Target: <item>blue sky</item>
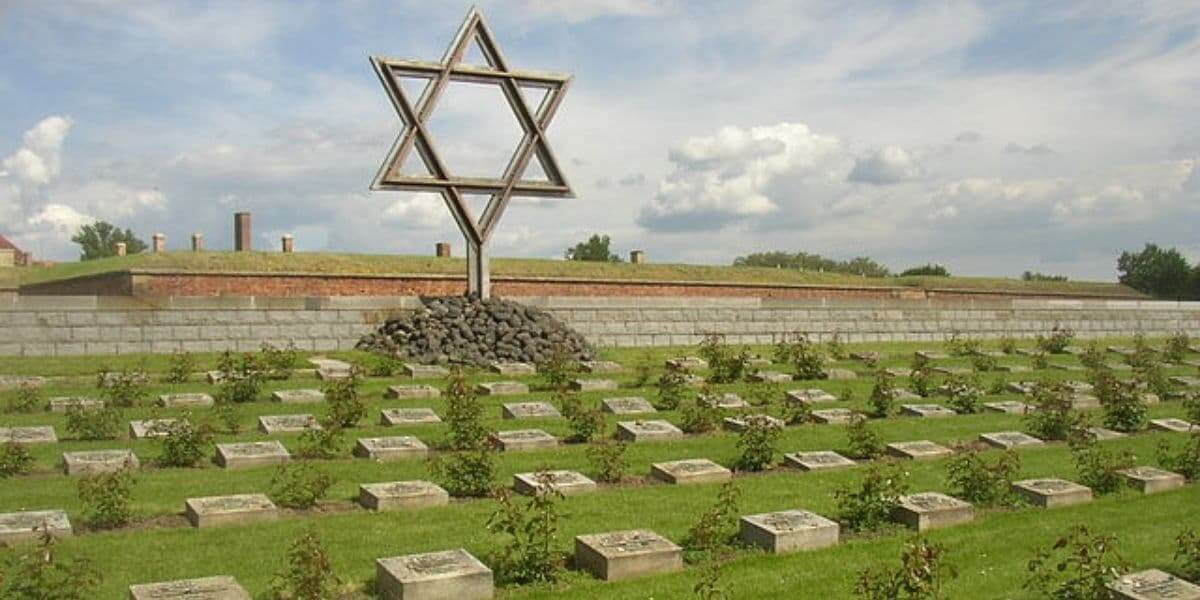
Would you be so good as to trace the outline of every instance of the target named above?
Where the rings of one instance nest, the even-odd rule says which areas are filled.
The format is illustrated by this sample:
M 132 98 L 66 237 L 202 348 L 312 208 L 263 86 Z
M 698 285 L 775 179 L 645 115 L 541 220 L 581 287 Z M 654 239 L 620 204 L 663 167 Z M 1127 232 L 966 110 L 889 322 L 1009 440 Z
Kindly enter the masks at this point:
M 1111 280 L 1117 253 L 1153 240 L 1200 260 L 1200 118 L 1200 8 L 1193 2 L 917 2 L 876 3 L 629 0 L 508 0 L 479 3 L 510 64 L 518 68 L 570 72 L 576 77 L 548 136 L 579 197 L 572 200 L 515 202 L 492 242 L 496 255 L 551 257 L 592 232 L 610 233 L 620 251 L 643 247 L 655 261 L 726 263 L 739 254 L 768 249 L 804 250 L 844 258 L 867 254 L 895 268 L 937 260 L 959 273 L 1015 276 L 1026 269 Z M 366 60 L 370 54 L 438 60 L 470 5 L 456 2 L 221 2 L 94 0 L 0 1 L 0 231 L 44 257 L 72 259 L 71 230 L 95 217 L 115 221 L 144 235 L 163 231 L 174 249 L 184 247 L 192 232 L 203 232 L 210 248 L 230 246 L 232 211 L 252 210 L 259 247 L 277 247 L 280 234 L 293 233 L 298 249 L 429 254 L 435 241 L 450 240 L 460 254 L 462 241 L 439 198 L 416 194 L 367 192 L 368 184 L 401 126 Z M 434 138 L 452 170 L 468 173 L 496 170 L 516 142 L 516 124 L 494 90 L 455 86 L 435 111 Z

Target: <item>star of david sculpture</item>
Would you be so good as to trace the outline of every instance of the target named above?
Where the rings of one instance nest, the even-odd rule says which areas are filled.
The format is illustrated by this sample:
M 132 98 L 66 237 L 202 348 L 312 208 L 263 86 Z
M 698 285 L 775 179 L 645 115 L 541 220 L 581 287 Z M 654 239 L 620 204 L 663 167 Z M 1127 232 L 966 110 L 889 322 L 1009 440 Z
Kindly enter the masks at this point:
M 487 245 L 511 198 L 515 196 L 566 197 L 574 196 L 546 140 L 545 132 L 573 78 L 569 75 L 513 70 L 509 68 L 479 10 L 472 7 L 441 62 L 402 60 L 374 56 L 370 59 L 404 126 L 371 186 L 371 190 L 435 191 L 441 194 L 465 239 L 467 251 L 468 293 L 483 298 L 490 298 L 490 281 Z M 500 178 L 464 177 L 451 172 L 438 154 L 426 124 L 447 84 L 451 81 L 499 85 L 523 132 L 523 136 Z M 417 175 L 400 172 L 406 160 L 415 150 L 426 171 Z M 476 215 L 464 198 L 467 194 L 484 194 L 490 197 L 481 215 Z M 427 84 L 418 98 L 409 98 L 400 82 L 406 79 L 422 81 Z M 487 65 L 470 65 L 462 61 L 474 42 Z M 545 179 L 528 180 L 523 177 L 535 159 L 540 164 Z M 526 101 L 525 90 L 545 92 L 540 104 L 533 110 Z

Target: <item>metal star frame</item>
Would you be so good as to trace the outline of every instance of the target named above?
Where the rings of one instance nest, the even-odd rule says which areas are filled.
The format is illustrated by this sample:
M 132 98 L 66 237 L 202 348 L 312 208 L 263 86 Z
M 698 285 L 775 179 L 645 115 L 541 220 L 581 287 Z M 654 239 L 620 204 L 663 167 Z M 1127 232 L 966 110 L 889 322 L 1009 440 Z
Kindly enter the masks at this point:
M 399 115 L 404 127 L 372 183 L 372 190 L 437 191 L 442 195 L 466 241 L 468 266 L 468 293 L 484 298 L 491 296 L 487 244 L 512 196 L 567 197 L 574 196 L 546 140 L 545 131 L 557 110 L 572 79 L 570 75 L 510 70 L 479 10 L 472 7 L 440 63 L 371 56 L 371 62 Z M 436 151 L 426 124 L 447 84 L 453 81 L 499 85 L 524 134 L 501 177 L 496 179 L 458 176 L 450 172 Z M 405 78 L 426 81 L 425 89 L 415 103 L 407 95 L 400 83 Z M 400 172 L 406 160 L 415 149 L 428 174 L 414 175 Z M 463 197 L 468 194 L 491 194 L 482 214 L 477 218 Z M 466 65 L 463 60 L 474 41 L 488 66 Z M 522 178 L 534 157 L 540 164 L 547 179 L 531 181 Z M 523 93 L 524 89 L 543 90 L 545 95 L 536 110 L 531 109 Z

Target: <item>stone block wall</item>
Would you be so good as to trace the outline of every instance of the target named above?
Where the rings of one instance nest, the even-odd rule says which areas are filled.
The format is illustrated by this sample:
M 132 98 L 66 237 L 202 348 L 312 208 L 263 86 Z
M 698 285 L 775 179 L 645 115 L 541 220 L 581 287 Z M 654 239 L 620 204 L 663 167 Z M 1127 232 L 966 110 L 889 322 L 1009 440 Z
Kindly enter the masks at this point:
M 550 311 L 599 346 L 689 345 L 698 343 L 705 333 L 723 333 L 731 343 L 771 343 L 792 332 L 803 332 L 823 341 L 837 332 L 845 341 L 940 341 L 954 331 L 981 338 L 1034 336 L 1058 325 L 1074 329 L 1082 338 L 1144 334 L 1161 337 L 1182 330 L 1200 337 L 1200 303 L 1129 301 L 1043 300 L 950 301 L 946 300 L 776 300 L 755 298 L 537 297 L 520 300 Z M 0 296 L 0 356 L 54 356 L 89 354 L 167 353 L 182 350 L 197 352 L 257 349 L 263 341 L 278 344 L 294 343 L 301 349 L 321 351 L 352 348 L 359 338 L 389 318 L 417 308 L 417 297 L 323 297 L 319 298 L 195 297 L 138 298 L 95 296 Z

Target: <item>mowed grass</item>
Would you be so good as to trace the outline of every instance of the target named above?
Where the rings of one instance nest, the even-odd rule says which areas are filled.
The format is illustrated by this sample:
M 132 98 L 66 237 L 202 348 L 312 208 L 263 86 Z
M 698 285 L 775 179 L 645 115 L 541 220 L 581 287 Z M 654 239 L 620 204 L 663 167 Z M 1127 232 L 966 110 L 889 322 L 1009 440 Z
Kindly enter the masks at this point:
M 987 277 L 906 277 L 866 278 L 852 275 L 781 269 L 661 263 L 642 264 L 582 262 L 558 260 L 497 258 L 492 260 L 492 274 L 496 276 L 711 282 L 758 284 L 842 285 L 875 287 L 888 286 L 990 290 L 1013 290 L 1137 298 L 1144 297 L 1130 288 L 1111 282 L 1071 281 L 1067 282 L 1025 281 L 1009 278 Z M 17 269 L 22 284 L 31 284 L 132 269 L 157 269 L 193 272 L 320 273 L 352 275 L 424 275 L 431 274 L 461 276 L 465 271 L 464 259 L 411 256 L 326 253 L 210 252 L 183 252 L 149 253 L 81 262 L 64 263 L 47 268 Z
M 496 550 L 501 540 L 484 529 L 495 503 L 472 499 L 422 511 L 373 514 L 351 505 L 360 483 L 431 478 L 422 460 L 380 464 L 349 458 L 318 463 L 338 479 L 326 502 L 317 510 L 289 514 L 278 522 L 222 529 L 193 530 L 180 516 L 187 497 L 268 491 L 272 468 L 228 472 L 211 466 L 199 469 L 147 469 L 140 473 L 134 501 L 140 520 L 133 528 L 107 533 L 86 532 L 61 544 L 65 556 L 87 556 L 106 574 L 101 598 L 121 598 L 128 584 L 220 574 L 232 575 L 255 594 L 267 590 L 272 575 L 282 568 L 286 547 L 307 528 L 315 528 L 327 545 L 339 574 L 367 591 L 378 557 L 462 547 L 483 558 Z M 1020 589 L 1025 563 L 1037 548 L 1047 546 L 1071 524 L 1082 523 L 1119 535 L 1123 554 L 1139 567 L 1171 568 L 1174 536 L 1187 524 L 1200 525 L 1200 489 L 1190 486 L 1175 492 L 1145 498 L 1129 490 L 1085 506 L 1051 510 L 981 511 L 975 523 L 930 534 L 946 545 L 960 574 L 947 591 L 950 598 L 1034 598 Z M 645 481 L 651 462 L 705 457 L 730 466 L 738 455 L 736 434 L 716 433 L 663 443 L 639 443 L 628 448 L 630 482 L 564 500 L 560 549 L 570 552 L 573 535 L 645 527 L 677 541 L 716 497 L 717 485 L 673 486 Z M 905 534 L 894 532 L 877 537 L 849 538 L 837 548 L 785 556 L 769 556 L 753 550 L 741 550 L 724 570 L 734 598 L 848 597 L 857 570 L 885 561 L 896 562 Z M 129 447 L 148 465 L 159 451 L 152 441 L 64 442 L 31 446 L 37 461 L 37 474 L 0 482 L 0 512 L 65 508 L 78 527 L 82 519 L 73 481 L 56 470 L 61 451 Z M 780 466 L 765 474 L 738 477 L 744 500 L 740 514 L 799 508 L 835 516 L 834 490 L 859 480 L 863 469 L 823 473 L 804 473 Z M 573 571 L 554 587 L 508 587 L 501 597 L 688 598 L 697 573 L 692 570 L 625 583 L 604 583 Z M 139 365 L 161 374 L 166 357 L 133 357 L 0 360 L 0 373 L 53 374 L 45 395 L 94 394 L 94 370 Z M 980 433 L 1022 429 L 1019 416 L 982 414 L 930 420 L 897 417 L 873 423 L 886 442 L 925 439 L 945 444 L 974 441 Z M 368 419 L 347 438 L 412 434 L 431 444 L 444 436 L 444 425 L 384 428 L 376 425 L 381 407 L 427 406 L 444 415 L 444 400 L 384 400 L 385 385 L 408 380 L 391 378 L 366 380 L 361 389 L 370 407 Z M 503 454 L 499 457 L 500 483 L 510 483 L 512 474 L 550 466 L 593 474 L 583 445 L 571 444 L 554 450 Z M 846 443 L 841 426 L 806 425 L 787 428 L 778 446 L 782 452 L 837 449 Z M 1067 449 L 1059 443 L 1022 451 L 1022 476 L 1076 476 Z M 541 428 L 561 437 L 570 431 L 563 419 L 516 421 L 499 419 L 502 402 L 549 398 L 537 390 L 526 397 L 482 399 L 489 426 L 498 429 Z M 268 403 L 265 399 L 243 407 L 241 436 L 221 435 L 219 441 L 269 438 L 252 430 L 258 415 L 308 412 L 321 415 L 322 405 L 281 405 Z M 947 490 L 944 461 L 906 464 L 914 491 Z M 1152 464 L 1159 440 L 1184 440 L 1180 434 L 1146 433 L 1105 444 L 1136 453 L 1141 464 Z M 665 357 L 695 353 L 695 347 L 604 351 L 605 357 L 632 366 L 644 361 L 659 365 Z M 820 387 L 836 394 L 852 391 L 856 400 L 831 405 L 862 408 L 872 385 L 869 377 L 847 382 L 799 382 L 782 388 Z M 854 345 L 890 354 L 882 366 L 907 366 L 913 349 L 938 347 L 937 343 Z M 65 420 L 60 414 L 3 415 L 2 425 L 52 425 L 66 438 Z M 633 373 L 614 376 L 626 389 L 583 395 L 590 402 L 617 395 L 641 395 L 653 400 L 652 388 L 633 388 Z M 1080 378 L 1081 373 L 1047 372 L 987 375 L 1008 380 Z M 126 419 L 182 415 L 182 410 L 127 409 Z M 306 374 L 289 381 L 272 383 L 268 389 L 317 387 L 320 383 Z M 155 382 L 152 392 L 213 390 L 201 382 L 172 386 Z M 1184 416 L 1180 403 L 1170 402 L 1152 408 L 1152 416 Z M 717 387 L 750 395 L 749 383 Z M 297 436 L 272 436 L 295 451 Z M 471 373 L 471 381 L 509 379 L 495 375 Z M 679 423 L 680 414 L 664 410 L 657 416 Z M 1002 363 L 1027 364 L 1027 357 L 1009 357 Z M 334 353 L 351 361 L 365 358 L 357 353 Z M 203 367 L 215 365 L 215 356 L 201 356 Z M 192 411 L 192 419 L 204 420 L 206 409 Z M 966 365 L 967 360 L 952 359 L 937 364 Z M 1171 374 L 1192 373 L 1195 369 L 1171 368 Z M 1075 362 L 1073 357 L 1052 357 L 1055 362 Z M 848 361 L 837 366 L 865 368 Z

